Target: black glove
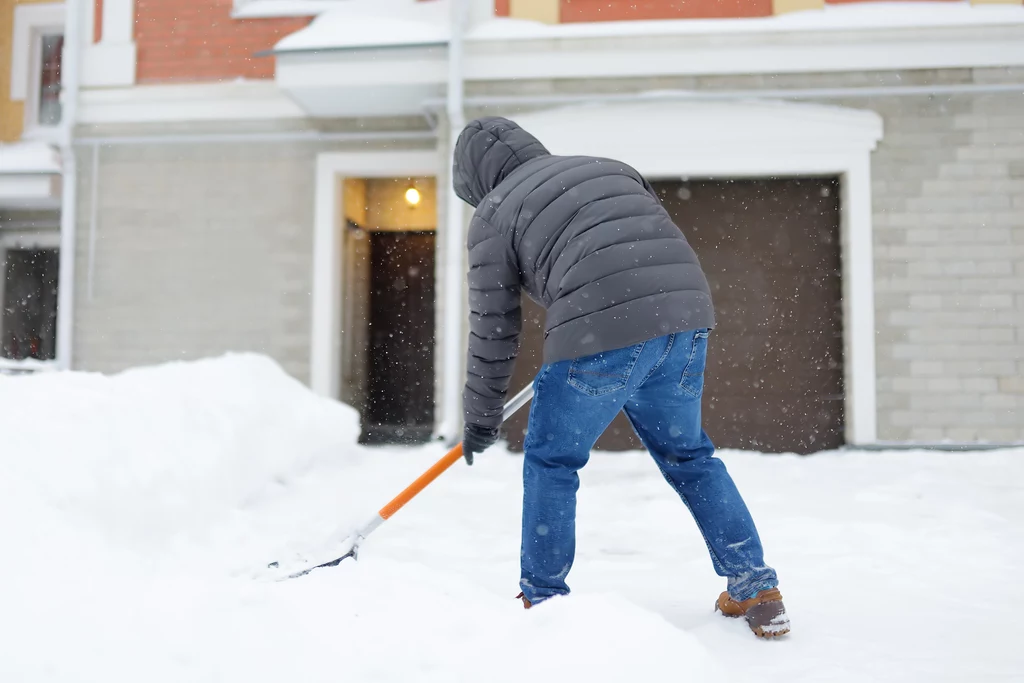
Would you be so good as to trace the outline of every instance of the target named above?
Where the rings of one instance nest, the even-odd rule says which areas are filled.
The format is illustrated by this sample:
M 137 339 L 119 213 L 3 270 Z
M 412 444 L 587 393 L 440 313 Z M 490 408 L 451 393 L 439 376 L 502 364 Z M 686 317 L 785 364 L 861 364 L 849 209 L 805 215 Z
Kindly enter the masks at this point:
M 488 428 L 473 424 L 469 424 L 465 427 L 463 443 L 463 453 L 468 465 L 472 466 L 474 459 L 474 454 L 483 452 L 497 441 L 499 432 L 499 428 Z

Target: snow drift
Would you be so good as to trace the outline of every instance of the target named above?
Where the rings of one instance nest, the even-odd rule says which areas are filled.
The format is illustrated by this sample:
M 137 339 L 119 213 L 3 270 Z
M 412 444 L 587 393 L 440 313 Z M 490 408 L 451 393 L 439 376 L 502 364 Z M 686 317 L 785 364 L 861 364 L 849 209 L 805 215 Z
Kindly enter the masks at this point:
M 527 669 L 532 680 L 678 680 L 683 668 L 689 680 L 706 680 L 715 670 L 705 649 L 691 636 L 656 614 L 616 596 L 592 595 L 526 615 L 515 599 L 515 537 L 505 527 L 496 534 L 508 551 L 503 592 L 494 592 L 467 578 L 466 567 L 415 562 L 415 553 L 366 553 L 359 562 L 287 583 L 253 581 L 251 571 L 280 555 L 320 541 L 371 512 L 441 454 L 438 447 L 368 451 L 356 446 L 357 416 L 351 409 L 316 397 L 265 357 L 233 354 L 223 358 L 133 370 L 112 377 L 78 372 L 0 378 L 0 412 L 4 421 L 0 469 L 0 603 L 2 612 L 0 680 L 13 682 L 124 681 L 519 681 Z M 458 542 L 462 509 L 432 536 Z M 404 533 L 398 527 L 395 536 L 412 546 L 430 539 L 428 533 Z M 416 517 L 416 501 L 404 515 Z M 464 538 L 461 554 L 473 552 Z

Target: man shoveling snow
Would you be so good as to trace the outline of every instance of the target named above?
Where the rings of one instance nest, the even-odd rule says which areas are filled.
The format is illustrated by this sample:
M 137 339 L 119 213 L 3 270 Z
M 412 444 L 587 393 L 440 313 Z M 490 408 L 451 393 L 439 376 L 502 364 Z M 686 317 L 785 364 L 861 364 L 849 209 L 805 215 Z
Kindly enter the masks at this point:
M 546 309 L 544 364 L 536 377 L 525 445 L 520 596 L 527 608 L 570 591 L 566 579 L 574 561 L 577 472 L 586 464 L 594 444 L 619 412 L 623 410 L 664 476 L 690 510 L 705 539 L 716 572 L 728 582 L 715 607 L 728 616 L 743 616 L 757 636 L 780 636 L 790 631 L 775 571 L 764 563 L 761 541 L 746 505 L 700 422 L 708 335 L 715 322 L 710 290 L 696 255 L 643 176 L 623 162 L 592 157 L 551 155 L 539 141 L 512 121 L 490 116 L 472 121 L 461 134 L 454 154 L 453 179 L 456 195 L 476 209 L 468 234 L 470 326 L 467 381 L 464 393 L 464 455 L 471 466 L 473 457 L 497 441 L 521 329 L 520 297 L 522 290 Z

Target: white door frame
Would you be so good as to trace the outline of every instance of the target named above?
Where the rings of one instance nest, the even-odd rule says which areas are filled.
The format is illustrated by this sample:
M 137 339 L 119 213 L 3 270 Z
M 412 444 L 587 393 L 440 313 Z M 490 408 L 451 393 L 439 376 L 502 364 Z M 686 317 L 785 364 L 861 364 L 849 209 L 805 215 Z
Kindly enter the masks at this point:
M 438 176 L 440 160 L 437 150 L 413 150 L 415 151 L 343 152 L 322 153 L 317 155 L 313 252 L 311 347 L 310 352 L 310 387 L 317 394 L 336 399 L 340 396 L 340 363 L 343 354 L 341 328 L 342 297 L 341 292 L 344 241 L 342 237 L 345 223 L 342 184 L 345 178 L 373 178 Z
M 841 247 L 844 317 L 846 442 L 861 446 L 877 442 L 877 417 L 874 278 L 872 236 L 871 153 L 882 136 L 882 120 L 876 113 L 832 106 L 749 100 L 714 102 L 661 102 L 654 100 L 617 105 L 589 105 L 544 111 L 517 117 L 517 122 L 540 139 L 552 153 L 593 155 L 622 160 L 652 179 L 838 175 L 841 180 Z

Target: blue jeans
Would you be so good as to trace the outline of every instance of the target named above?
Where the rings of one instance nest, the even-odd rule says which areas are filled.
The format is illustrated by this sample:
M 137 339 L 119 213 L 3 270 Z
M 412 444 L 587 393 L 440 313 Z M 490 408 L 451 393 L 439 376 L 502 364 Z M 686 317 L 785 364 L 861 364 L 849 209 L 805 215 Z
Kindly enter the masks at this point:
M 703 329 L 653 339 L 631 347 L 543 366 L 537 376 L 525 443 L 521 590 L 534 605 L 552 596 L 570 593 L 566 578 L 574 561 L 576 498 L 579 483 L 578 472 L 587 462 L 593 445 L 622 409 L 664 476 L 689 509 L 705 539 L 715 571 L 727 580 L 727 588 L 733 599 L 744 600 L 765 589 L 777 587 L 776 571 L 765 565 L 760 539 L 750 514 L 723 462 L 714 456 L 714 447 L 701 425 L 701 405 L 709 330 Z

